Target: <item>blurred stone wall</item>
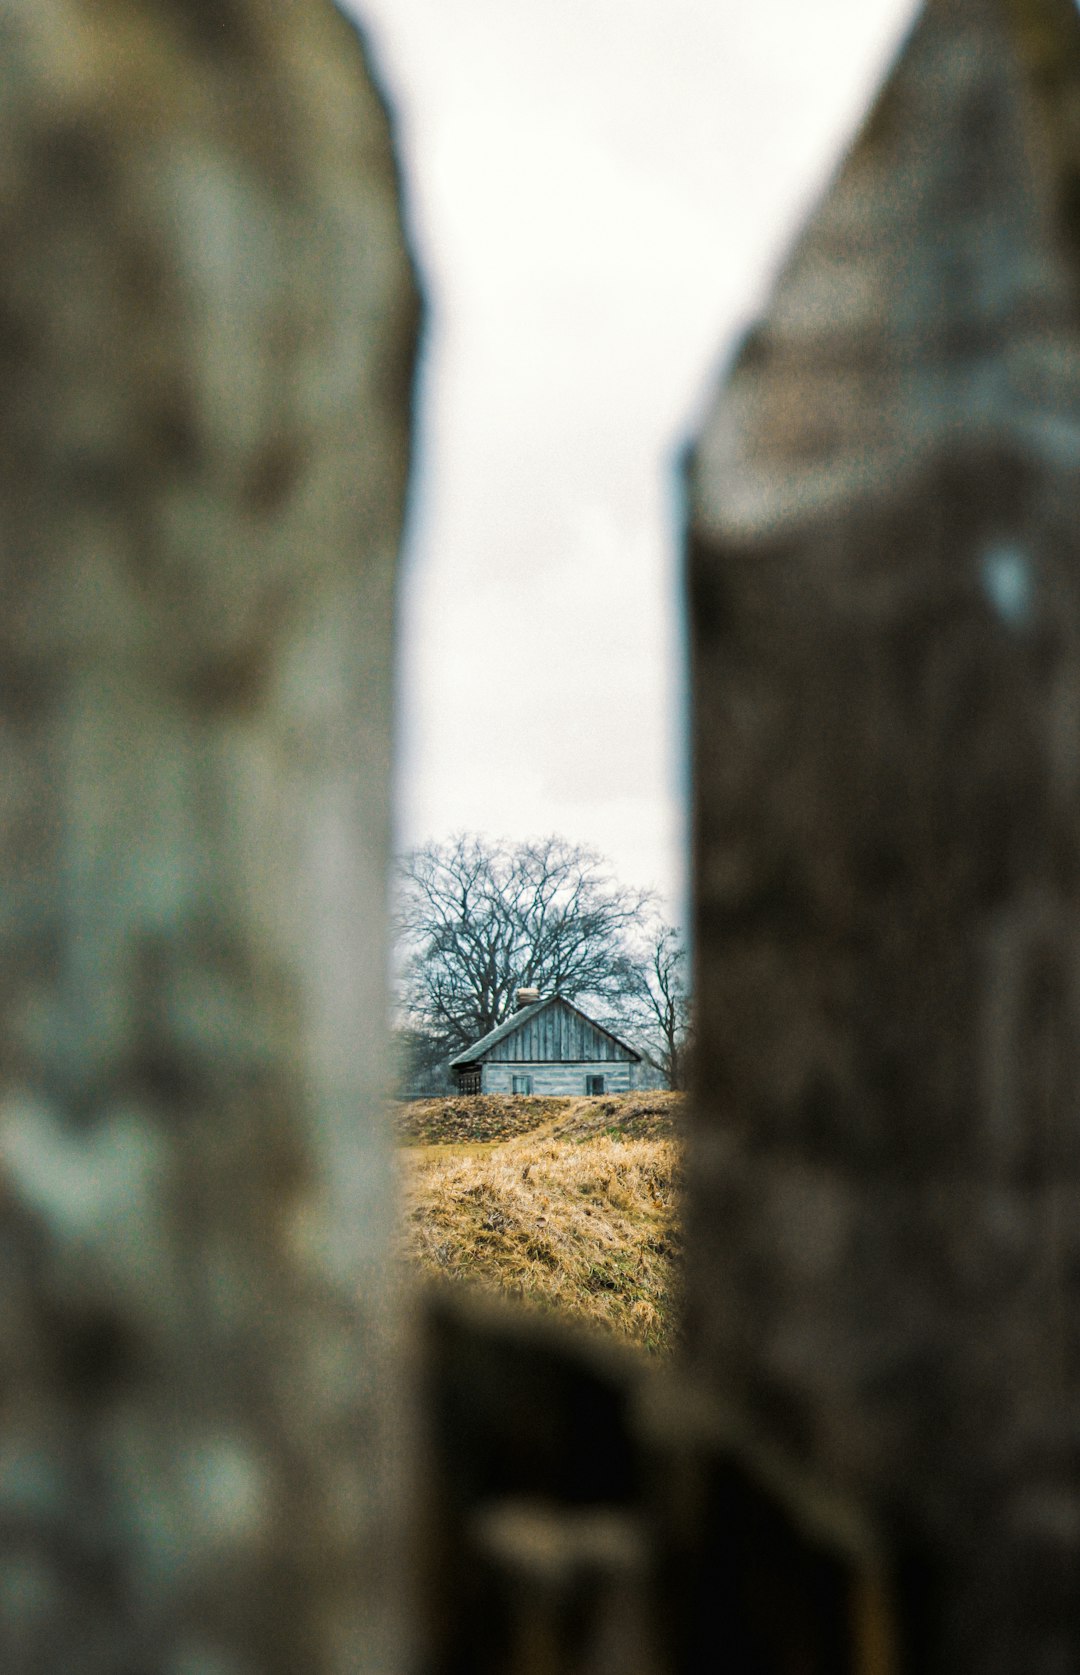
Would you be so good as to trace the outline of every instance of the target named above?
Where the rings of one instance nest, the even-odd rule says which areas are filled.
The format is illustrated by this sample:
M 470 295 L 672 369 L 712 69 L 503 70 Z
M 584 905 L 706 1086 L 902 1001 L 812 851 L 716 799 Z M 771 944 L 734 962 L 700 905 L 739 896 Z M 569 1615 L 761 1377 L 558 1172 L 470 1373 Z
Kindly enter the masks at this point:
M 0 834 L 0 1665 L 14 1675 L 340 1675 L 400 1668 L 395 1297 L 386 1264 L 394 1202 L 381 1100 L 393 578 L 405 491 L 417 296 L 403 240 L 387 117 L 351 27 L 323 0 L 5 0 L 0 7 Z
M 784 270 L 763 323 L 749 335 L 691 461 L 690 581 L 694 674 L 698 1113 L 691 1160 L 689 1338 L 697 1371 L 762 1442 L 884 1522 L 894 1546 L 931 1555 L 937 1603 L 926 1601 L 918 1669 L 1050 1674 L 1080 1664 L 1080 1110 L 1080 262 L 1080 19 L 1067 0 L 930 0 L 851 154 Z

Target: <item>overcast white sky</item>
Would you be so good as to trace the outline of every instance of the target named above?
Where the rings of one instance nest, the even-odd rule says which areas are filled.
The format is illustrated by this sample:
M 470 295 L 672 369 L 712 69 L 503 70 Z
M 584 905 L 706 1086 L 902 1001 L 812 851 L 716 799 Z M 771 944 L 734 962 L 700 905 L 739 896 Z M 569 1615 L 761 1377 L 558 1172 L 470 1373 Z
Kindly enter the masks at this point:
M 414 239 L 430 308 L 418 465 L 404 589 L 399 836 L 404 845 L 466 829 L 515 838 L 555 831 L 600 849 L 625 883 L 657 887 L 677 916 L 685 880 L 684 732 L 675 457 L 692 431 L 737 335 L 765 303 L 769 276 L 849 137 L 914 11 L 913 0 L 393 0 L 346 0 L 365 25 L 379 71 L 396 109 Z

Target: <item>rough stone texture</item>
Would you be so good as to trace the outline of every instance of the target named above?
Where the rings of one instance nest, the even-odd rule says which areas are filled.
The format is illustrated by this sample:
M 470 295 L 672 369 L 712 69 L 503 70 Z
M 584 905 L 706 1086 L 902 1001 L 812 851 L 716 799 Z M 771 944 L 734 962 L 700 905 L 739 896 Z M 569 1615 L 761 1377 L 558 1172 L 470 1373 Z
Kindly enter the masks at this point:
M 416 294 L 401 232 L 388 124 L 350 26 L 320 0 L 0 0 L 0 1251 L 0 1666 L 16 1675 L 330 1675 L 400 1668 L 390 1572 L 397 1555 L 392 1301 L 385 1266 L 393 1199 L 381 1100 L 392 584 L 406 473 Z
M 699 1105 L 690 1169 L 690 1334 L 698 1369 L 763 1435 L 933 1556 L 941 1591 L 921 1668 L 1033 1675 L 1080 1665 L 1080 935 L 1080 195 L 1080 20 L 1067 0 L 931 0 L 855 147 L 781 277 L 764 323 L 749 336 L 690 464 L 695 743 Z

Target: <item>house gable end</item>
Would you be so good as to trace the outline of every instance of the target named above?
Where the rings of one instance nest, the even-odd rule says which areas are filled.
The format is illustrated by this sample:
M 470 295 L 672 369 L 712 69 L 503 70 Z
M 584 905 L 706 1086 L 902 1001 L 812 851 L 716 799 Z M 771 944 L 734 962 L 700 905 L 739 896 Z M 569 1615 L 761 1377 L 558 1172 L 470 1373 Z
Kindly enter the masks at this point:
M 487 1034 L 450 1059 L 451 1068 L 459 1071 L 486 1062 L 640 1062 L 640 1054 L 605 1028 L 591 1020 L 570 1001 L 557 994 L 523 1008 Z M 543 1022 L 549 1013 L 552 1021 Z
M 472 1052 L 487 1062 L 526 1063 L 579 1063 L 636 1062 L 640 1055 L 560 996 L 529 1008 L 518 1022 L 480 1053 Z

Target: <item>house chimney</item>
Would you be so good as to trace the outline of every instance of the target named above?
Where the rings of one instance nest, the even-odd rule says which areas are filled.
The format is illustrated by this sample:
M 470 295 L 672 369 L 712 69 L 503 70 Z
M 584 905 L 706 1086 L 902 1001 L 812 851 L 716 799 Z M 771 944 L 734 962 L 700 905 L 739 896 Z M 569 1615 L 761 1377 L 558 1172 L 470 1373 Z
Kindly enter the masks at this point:
M 540 989 L 531 987 L 520 987 L 516 990 L 515 1003 L 515 1009 L 519 1010 L 538 1001 L 540 997 Z

